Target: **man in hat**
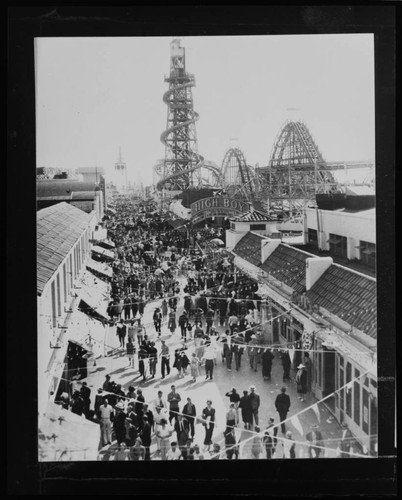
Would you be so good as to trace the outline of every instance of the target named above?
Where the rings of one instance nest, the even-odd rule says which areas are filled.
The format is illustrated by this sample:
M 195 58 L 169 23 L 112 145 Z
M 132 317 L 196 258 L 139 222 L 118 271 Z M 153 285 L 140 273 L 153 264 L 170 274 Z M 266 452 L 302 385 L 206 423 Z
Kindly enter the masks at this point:
M 281 424 L 281 430 L 284 435 L 287 429 L 284 422 L 286 420 L 287 416 L 290 406 L 290 397 L 286 393 L 286 387 L 281 387 L 281 393 L 277 395 L 275 402 L 275 406 L 277 411 L 278 411 Z
M 164 340 L 162 340 L 161 351 L 159 355 L 160 357 L 161 355 L 161 369 L 162 379 L 166 378 L 165 377 L 165 370 L 167 371 L 167 375 L 169 375 L 170 371 L 170 367 L 169 363 L 170 359 L 169 348 Z
M 104 397 L 102 388 L 99 388 L 97 393 L 95 396 L 94 409 L 94 413 L 97 419 L 100 419 L 100 415 L 99 410 L 104 401 Z
M 353 435 L 348 426 L 346 422 L 342 422 L 341 425 L 342 430 L 341 439 L 339 444 L 340 452 L 340 457 L 343 458 L 350 458 L 350 454 L 348 453 L 352 447 Z
M 125 420 L 127 416 L 124 410 L 124 405 L 122 402 L 118 402 L 115 406 L 115 417 L 113 421 L 113 428 L 117 442 L 120 443 L 125 440 L 126 429 L 125 424 Z
M 251 339 L 248 352 L 249 354 L 249 358 L 250 366 L 256 373 L 257 371 L 258 361 L 258 357 L 259 349 L 257 345 L 257 338 L 255 334 L 253 334 L 252 336 L 251 334 Z
M 188 319 L 187 315 L 185 310 L 183 310 L 182 314 L 179 316 L 178 323 L 180 327 L 181 331 L 181 336 L 183 340 L 186 340 L 187 333 Z
M 101 442 L 102 446 L 108 445 L 112 443 L 111 421 L 114 414 L 112 406 L 108 404 L 108 399 L 104 397 L 103 405 L 99 409 L 100 420 L 101 434 Z
M 322 450 L 320 447 L 324 446 L 322 433 L 318 430 L 319 428 L 318 424 L 311 424 L 311 430 L 306 435 L 306 440 L 310 443 L 308 450 L 310 458 L 319 458 Z
M 256 393 L 256 389 L 254 385 L 251 385 L 249 390 L 250 390 L 248 397 L 250 402 L 251 409 L 255 424 L 256 425 L 258 426 L 259 422 L 259 414 L 260 400 L 260 396 Z

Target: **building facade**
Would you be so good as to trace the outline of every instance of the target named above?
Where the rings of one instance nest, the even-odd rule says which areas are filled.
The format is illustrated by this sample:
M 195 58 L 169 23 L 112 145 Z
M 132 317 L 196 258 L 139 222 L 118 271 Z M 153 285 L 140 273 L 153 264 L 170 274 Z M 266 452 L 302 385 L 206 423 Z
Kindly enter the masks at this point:
M 376 317 L 376 279 L 335 263 L 330 256 L 321 257 L 282 243 L 279 239 L 271 238 L 255 231 L 241 232 L 236 236 L 234 227 L 227 232 L 227 242 L 236 242 L 231 250 L 237 267 L 259 282 L 259 294 L 266 298 L 261 307 L 261 319 L 267 342 L 277 348 L 287 349 L 292 354 L 294 370 L 303 359 L 307 351 L 312 361 L 311 390 L 317 400 L 322 400 L 339 422 L 346 422 L 363 447 L 376 455 L 377 431 Z
M 47 403 L 54 395 L 64 367 L 62 360 L 65 354 L 65 349 L 59 346 L 59 338 L 63 333 L 63 323 L 74 301 L 75 292 L 74 288 L 87 260 L 90 256 L 90 240 L 95 229 L 97 221 L 95 211 L 88 214 L 81 210 L 63 202 L 38 211 L 37 216 L 37 305 L 38 337 L 38 399 L 39 409 L 43 410 Z

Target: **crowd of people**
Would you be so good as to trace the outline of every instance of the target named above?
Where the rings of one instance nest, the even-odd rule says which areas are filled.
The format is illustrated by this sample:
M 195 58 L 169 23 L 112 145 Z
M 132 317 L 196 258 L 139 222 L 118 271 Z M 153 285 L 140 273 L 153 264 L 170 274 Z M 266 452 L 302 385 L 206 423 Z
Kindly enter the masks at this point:
M 205 382 L 212 380 L 217 363 L 223 363 L 228 371 L 241 369 L 245 356 L 251 369 L 257 371 L 260 364 L 263 380 L 270 380 L 274 353 L 265 345 L 260 318 L 261 297 L 258 293 L 258 283 L 237 269 L 230 254 L 211 245 L 209 241 L 220 234 L 209 229 L 199 230 L 186 225 L 174 230 L 166 218 L 161 215 L 152 202 L 137 203 L 127 200 L 118 204 L 116 213 L 105 221 L 109 236 L 115 244 L 115 259 L 112 266 L 111 299 L 108 308 L 109 326 L 116 329 L 121 351 L 127 356 L 126 369 L 140 374 L 142 382 L 159 377 L 164 380 L 174 368 L 179 378 L 190 374 L 192 383 L 205 376 Z M 191 399 L 178 393 L 174 384 L 166 398 L 160 390 L 156 401 L 148 401 L 141 387 L 130 386 L 126 392 L 107 375 L 94 400 L 94 409 L 90 410 L 90 390 L 83 384 L 80 390 L 73 390 L 71 410 L 99 422 L 101 430 L 101 449 L 118 445 L 112 459 L 117 460 L 186 460 L 210 458 L 239 459 L 240 446 L 236 432 L 243 421 L 244 428 L 255 435 L 249 443 L 251 458 L 272 458 L 278 455 L 278 425 L 271 416 L 267 429 L 261 433 L 259 418 L 260 397 L 253 385 L 239 393 L 234 389 L 226 394 L 229 402 L 222 442 L 213 442 L 216 414 L 212 400 L 207 400 L 201 412 L 197 411 Z M 291 402 L 284 386 L 275 399 L 282 435 L 283 458 L 296 458 L 295 442 L 285 423 Z M 301 402 L 311 387 L 311 361 L 307 354 L 298 368 L 296 376 L 297 389 Z M 310 442 L 309 453 L 319 456 L 324 440 L 318 429 L 312 428 L 306 439 Z M 284 348 L 281 352 L 284 382 L 290 381 L 291 362 L 288 351 Z M 204 426 L 203 448 L 194 441 L 197 422 Z M 162 335 L 179 335 L 178 343 L 173 352 Z M 144 308 L 152 308 L 152 324 L 146 324 L 144 320 Z M 151 443 L 156 439 L 157 451 L 151 456 Z

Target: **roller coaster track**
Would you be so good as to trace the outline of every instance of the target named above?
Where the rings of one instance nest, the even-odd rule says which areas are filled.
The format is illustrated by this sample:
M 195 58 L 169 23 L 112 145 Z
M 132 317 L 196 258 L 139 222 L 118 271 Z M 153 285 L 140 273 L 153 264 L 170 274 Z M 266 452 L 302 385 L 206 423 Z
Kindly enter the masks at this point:
M 171 174 L 158 181 L 157 185 L 157 189 L 160 190 L 168 183 L 175 179 L 186 176 L 191 173 L 202 168 L 204 168 L 212 172 L 218 181 L 221 177 L 221 173 L 219 169 L 209 162 L 205 161 L 204 157 L 197 153 L 179 147 L 179 148 L 187 157 L 189 153 L 192 155 L 193 159 L 197 161 L 196 165 Z M 188 105 L 173 103 L 170 100 L 170 96 L 173 92 L 195 86 L 194 78 L 192 78 L 187 82 L 168 89 L 163 96 L 163 102 L 171 109 L 188 109 Z M 171 146 L 168 142 L 167 139 L 170 134 L 180 129 L 185 128 L 195 123 L 199 118 L 199 114 L 193 111 L 193 118 L 172 126 L 163 132 L 160 137 L 161 142 L 165 145 L 165 147 L 171 148 Z

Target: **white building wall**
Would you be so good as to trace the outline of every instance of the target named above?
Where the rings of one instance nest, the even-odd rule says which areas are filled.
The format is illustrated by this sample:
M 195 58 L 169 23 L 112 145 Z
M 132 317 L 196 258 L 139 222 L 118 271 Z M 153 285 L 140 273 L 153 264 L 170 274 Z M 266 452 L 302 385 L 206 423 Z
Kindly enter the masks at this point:
M 37 351 L 38 373 L 38 412 L 43 413 L 49 399 L 54 400 L 56 386 L 62 372 L 62 364 L 66 351 L 65 345 L 61 348 L 52 348 L 51 345 L 57 345 L 58 337 L 62 331 L 59 327 L 63 324 L 74 296 L 74 284 L 77 280 L 79 275 L 85 268 L 85 264 L 91 253 L 89 241 L 95 228 L 97 217 L 94 211 L 87 227 L 46 285 L 41 295 L 37 297 Z M 52 283 L 55 283 L 55 303 L 56 325 L 53 327 L 52 298 Z M 58 314 L 58 296 L 57 277 L 59 277 L 60 288 L 61 314 Z M 78 272 L 76 272 L 76 259 L 77 257 Z M 73 284 L 71 287 L 71 276 L 72 272 Z M 64 273 L 64 263 L 66 267 L 66 273 Z M 70 269 L 70 255 L 72 265 Z M 81 242 L 81 251 L 78 250 Z
M 329 244 L 328 242 L 330 233 L 339 235 L 347 238 L 347 257 L 350 259 L 360 259 L 360 251 L 358 248 L 360 240 L 371 243 L 376 243 L 376 233 L 375 214 L 372 210 L 352 213 L 346 212 L 323 210 L 312 208 L 306 208 L 305 213 L 305 241 L 307 244 L 308 238 L 308 229 L 316 229 L 318 235 L 320 248 L 323 250 L 329 250 Z M 316 219 L 318 214 L 319 222 Z M 321 235 L 318 233 L 321 229 Z

